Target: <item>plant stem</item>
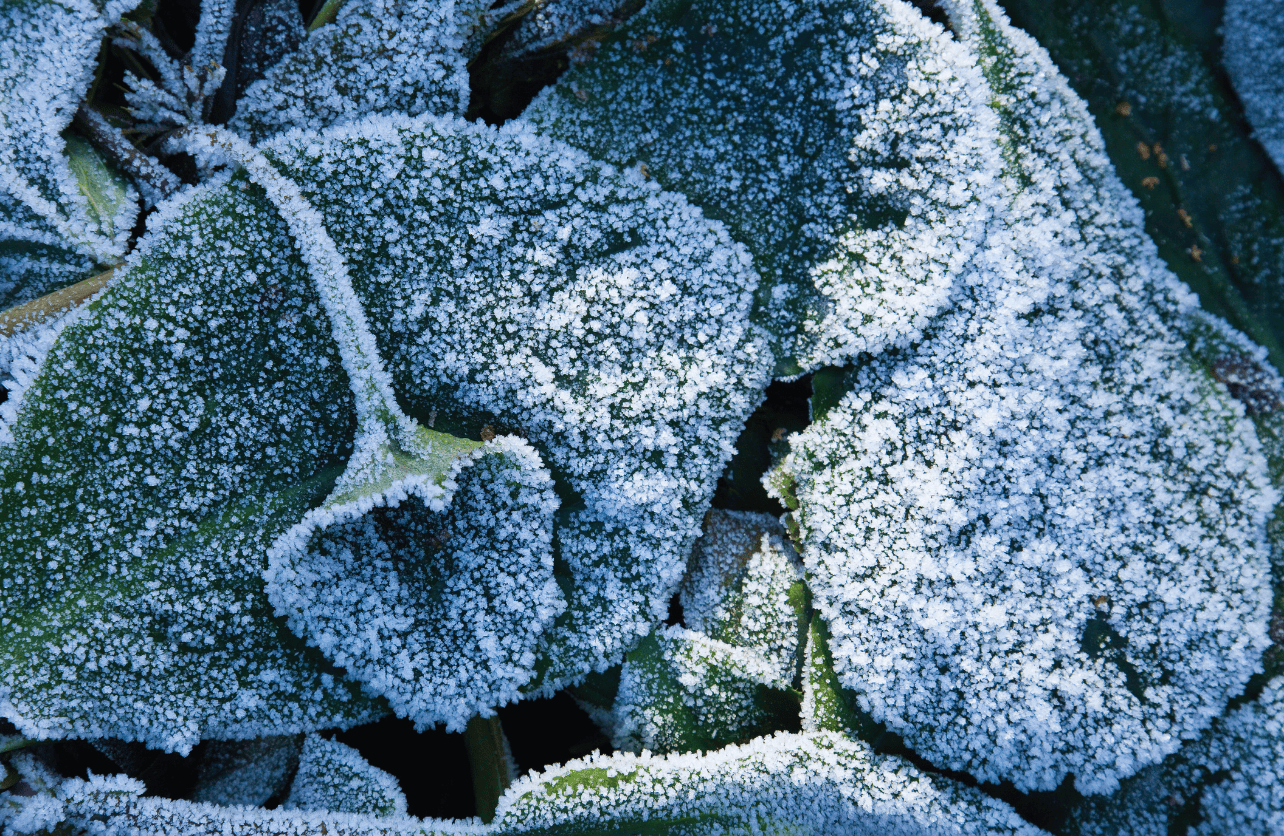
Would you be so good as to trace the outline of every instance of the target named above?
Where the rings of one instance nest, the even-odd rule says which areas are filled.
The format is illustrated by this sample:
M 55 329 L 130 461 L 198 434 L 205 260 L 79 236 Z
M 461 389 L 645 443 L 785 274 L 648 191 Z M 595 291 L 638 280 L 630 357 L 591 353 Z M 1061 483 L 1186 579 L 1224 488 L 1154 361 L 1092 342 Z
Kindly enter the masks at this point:
M 498 801 L 509 785 L 509 775 L 502 728 L 498 716 L 487 718 L 475 716 L 468 723 L 463 734 L 470 761 L 477 812 L 482 821 L 488 824 L 493 820 Z
M 114 273 L 114 268 L 75 284 L 10 309 L 0 313 L 0 337 L 6 337 L 26 330 L 81 305 L 105 286 Z
M 183 186 L 181 180 L 155 159 L 134 147 L 119 129 L 114 126 L 97 111 L 82 104 L 75 115 L 74 124 L 97 149 L 101 152 L 118 168 L 137 183 L 145 199 L 151 206 L 174 194 Z

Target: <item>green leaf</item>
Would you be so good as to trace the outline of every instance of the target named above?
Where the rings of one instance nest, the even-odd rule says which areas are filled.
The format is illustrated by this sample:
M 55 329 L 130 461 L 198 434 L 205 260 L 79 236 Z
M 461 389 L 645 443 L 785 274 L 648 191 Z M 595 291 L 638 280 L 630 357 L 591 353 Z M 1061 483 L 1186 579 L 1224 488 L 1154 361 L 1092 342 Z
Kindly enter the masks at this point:
M 1268 549 L 1263 525 L 1275 499 L 1252 424 L 1227 389 L 1197 362 L 1185 344 L 1194 300 L 1157 257 L 1144 232 L 1141 214 L 1114 175 L 1089 115 L 1037 45 L 1010 25 L 991 1 L 945 3 L 956 37 L 974 53 L 992 89 L 1004 172 L 991 228 L 954 309 L 934 322 L 917 347 L 883 355 L 845 372 L 846 393 L 804 432 L 794 436 L 774 485 L 792 486 L 799 508 L 793 513 L 816 607 L 833 633 L 829 647 L 839 682 L 860 695 L 860 706 L 925 759 L 988 781 L 1010 780 L 1018 789 L 1054 789 L 1072 772 L 1080 792 L 1102 793 L 1205 727 L 1243 687 L 1260 662 L 1270 601 Z
M 779 730 L 798 730 L 798 700 L 789 689 L 792 677 L 782 680 L 778 665 L 752 649 L 737 647 L 680 627 L 664 626 L 656 629 L 626 656 L 612 713 L 611 744 L 623 751 L 684 752 L 715 749 L 732 742 L 758 737 Z
M 397 118 L 334 129 L 322 140 L 291 135 L 266 150 L 321 215 L 347 265 L 401 403 L 420 422 L 473 438 L 484 428 L 521 435 L 538 450 L 552 473 L 562 501 L 555 536 L 555 567 L 568 607 L 542 638 L 531 692 L 548 693 L 614 663 L 664 616 L 706 508 L 741 426 L 761 397 L 771 363 L 761 333 L 747 321 L 754 280 L 747 253 L 683 199 L 533 134 L 521 123 L 497 130 L 448 118 Z
M 1044 832 L 1022 821 L 1007 805 L 948 779 L 922 773 L 900 759 L 873 755 L 865 744 L 822 732 L 814 735 L 782 734 L 698 756 L 597 755 L 520 779 L 502 799 L 495 823 L 496 834 L 604 834 L 611 833 L 696 834 L 713 832 L 732 834 L 859 833 L 866 832 L 917 834 L 1019 834 L 1035 836 Z
M 300 753 L 306 749 L 302 735 L 278 735 L 246 740 L 208 741 L 204 744 L 195 789 L 189 794 L 192 801 L 229 806 L 262 806 L 285 791 L 301 766 Z
M 81 0 L 64 3 L 47 0 L 24 0 L 7 4 L 0 14 L 0 189 L 43 220 L 60 237 L 59 245 L 101 263 L 118 261 L 123 255 L 138 212 L 136 193 L 102 164 L 94 151 L 78 139 L 63 136 L 93 78 L 100 41 L 108 26 L 135 5 L 131 0 L 97 3 Z
M 374 113 L 462 115 L 468 104 L 468 77 L 466 64 L 472 50 L 473 31 L 482 26 L 488 4 L 474 0 L 415 0 L 406 4 L 384 0 L 346 0 L 333 24 L 316 27 L 298 51 L 284 58 L 247 88 L 229 125 L 254 143 L 292 128 L 316 130 Z
M 995 161 L 974 149 L 992 141 L 993 120 L 984 106 L 986 92 L 973 67 L 947 38 L 907 4 L 877 0 L 846 0 L 826 5 L 708 0 L 662 0 L 648 5 L 605 39 L 588 60 L 533 102 L 523 117 L 552 135 L 618 165 L 642 170 L 666 188 L 682 192 L 749 246 L 761 276 L 756 315 L 777 339 L 778 374 L 793 374 L 914 340 L 950 295 L 983 233 Z
M 1227 29 L 1228 43 L 1223 47 L 1219 15 L 1222 5 L 1184 0 L 1074 0 L 1058 4 L 1054 14 L 1039 0 L 1010 0 L 1005 4 L 1016 24 L 1028 30 L 1048 52 L 1086 104 L 1101 131 L 1113 167 L 1145 213 L 1145 227 L 1165 264 L 1197 293 L 1203 306 L 1268 348 L 1274 366 L 1284 369 L 1284 300 L 1279 279 L 1284 273 L 1284 180 L 1250 133 L 1225 72 L 1252 59 L 1234 46 L 1233 25 Z M 1270 10 L 1257 4 L 1253 12 L 1259 22 L 1270 19 Z
M 774 679 L 786 687 L 794 682 L 800 666 L 808 614 L 796 588 L 801 582 L 802 572 L 796 552 L 783 537 L 784 532 L 779 522 L 768 514 L 713 510 L 706 517 L 703 537 L 695 544 L 686 576 L 679 591 L 685 626 L 718 641 L 755 651 L 773 667 Z
M 305 738 L 290 793 L 281 807 L 285 810 L 330 811 L 335 813 L 360 814 L 378 817 L 404 816 L 406 812 L 406 798 L 394 776 L 369 764 L 358 751 L 337 741 L 310 734 Z
M 1142 836 L 1165 836 L 1173 832 L 1187 832 L 1199 836 L 1270 836 L 1284 827 L 1284 740 L 1279 733 L 1284 722 L 1284 678 L 1278 677 L 1268 684 L 1258 699 L 1234 710 L 1173 756 L 1127 780 L 1120 791 L 1110 797 L 1089 799 L 1074 811 L 1065 831 L 1071 836 L 1105 836 L 1119 832 Z
M 66 326 L 18 404 L 12 443 L 0 449 L 0 537 L 4 538 L 0 622 L 7 639 L 0 648 L 0 711 L 30 735 L 135 738 L 157 748 L 185 750 L 201 738 L 292 732 L 369 720 L 383 711 L 273 616 L 261 581 L 269 545 L 326 495 L 350 449 L 354 425 L 353 402 L 312 283 L 271 203 L 242 178 L 203 186 L 159 211 L 148 236 L 102 298 Z

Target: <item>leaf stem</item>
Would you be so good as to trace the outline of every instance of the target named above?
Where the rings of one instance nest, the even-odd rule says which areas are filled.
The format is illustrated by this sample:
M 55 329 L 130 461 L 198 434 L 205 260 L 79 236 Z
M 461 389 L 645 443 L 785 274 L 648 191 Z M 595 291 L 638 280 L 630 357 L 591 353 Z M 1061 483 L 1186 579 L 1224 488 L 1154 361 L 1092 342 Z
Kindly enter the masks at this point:
M 337 16 L 337 14 L 345 0 L 326 0 L 313 19 L 309 24 L 307 31 L 310 33 L 332 22 Z
M 113 268 L 75 284 L 10 309 L 0 313 L 0 337 L 6 337 L 24 331 L 79 306 L 104 288 L 114 272 Z
M 183 185 L 180 179 L 155 159 L 134 147 L 119 129 L 112 125 L 101 113 L 83 104 L 74 116 L 74 124 L 94 146 L 118 168 L 138 184 L 145 200 L 153 206 L 162 200 L 175 194 Z
M 475 715 L 468 723 L 464 732 L 464 740 L 470 761 L 477 812 L 484 823 L 488 824 L 493 820 L 499 799 L 510 784 L 509 773 L 502 728 L 498 716 L 487 718 Z

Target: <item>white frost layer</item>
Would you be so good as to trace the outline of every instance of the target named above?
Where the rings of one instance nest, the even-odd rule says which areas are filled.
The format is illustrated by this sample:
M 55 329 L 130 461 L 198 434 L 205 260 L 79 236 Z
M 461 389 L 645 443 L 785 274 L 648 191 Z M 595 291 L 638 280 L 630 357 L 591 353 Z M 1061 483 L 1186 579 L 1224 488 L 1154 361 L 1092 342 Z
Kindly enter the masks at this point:
M 859 836 L 945 836 L 1017 834 L 1035 836 L 1044 832 L 1022 821 L 1007 805 L 947 779 L 926 775 L 899 759 L 873 755 L 865 745 L 834 734 L 793 735 L 780 734 L 704 755 L 595 755 L 519 779 L 501 798 L 494 823 L 504 833 L 558 826 L 588 830 L 614 828 L 628 833 L 631 826 L 675 820 L 673 832 L 704 835 L 776 833 Z
M 0 337 L 0 384 L 7 392 L 7 397 L 0 405 L 0 446 L 13 443 L 14 439 L 12 432 L 25 393 L 37 376 L 44 360 L 63 329 L 83 316 L 84 307 L 69 311 L 21 332 Z
M 317 130 L 375 113 L 462 115 L 468 104 L 467 49 L 471 35 L 489 4 L 471 0 L 347 0 L 333 23 L 315 30 L 296 53 L 286 57 L 247 89 L 229 126 L 254 142 L 292 128 Z
M 1223 22 L 1223 61 L 1257 139 L 1262 143 L 1280 171 L 1284 173 L 1284 0 L 1226 0 Z
M 336 741 L 310 734 L 305 739 L 290 793 L 281 807 L 285 810 L 329 811 L 344 814 L 363 814 L 384 817 L 404 817 L 406 813 L 406 798 L 394 776 L 369 764 L 357 750 Z
M 283 791 L 299 763 L 302 742 L 299 735 L 280 735 L 246 740 L 225 741 L 215 740 L 206 741 L 201 755 L 196 787 L 190 795 L 191 800 L 229 806 L 261 806 Z M 124 763 L 116 762 L 123 768 L 134 770 Z
M 266 152 L 319 211 L 345 260 L 400 396 L 410 409 L 437 410 L 518 431 L 539 448 L 550 468 L 583 504 L 559 515 L 558 554 L 575 582 L 567 615 L 549 631 L 541 653 L 552 663 L 540 685 L 548 689 L 610 665 L 662 618 L 698 531 L 700 519 L 747 416 L 760 400 L 772 364 L 762 334 L 748 320 L 756 278 L 745 250 L 683 198 L 536 135 L 523 123 L 495 129 L 453 118 L 373 118 L 315 136 L 295 133 L 274 141 Z
M 796 550 L 786 541 L 779 521 L 767 514 L 713 509 L 706 516 L 704 534 L 694 547 L 687 574 L 679 590 L 684 622 L 690 629 L 735 646 L 751 648 L 776 668 L 775 679 L 787 687 L 797 671 L 802 636 L 798 613 L 788 598 L 791 586 L 803 578 Z
M 518 689 L 534 675 L 536 642 L 565 604 L 553 576 L 552 531 L 557 502 L 552 481 L 535 451 L 520 439 L 505 435 L 456 460 L 440 485 L 423 476 L 398 480 L 382 491 L 314 509 L 272 546 L 266 576 L 268 597 L 294 630 L 362 683 L 367 692 L 385 697 L 398 716 L 411 718 L 420 729 L 444 722 L 450 731 L 462 731 L 470 717 L 519 698 Z
M 1270 599 L 1264 520 L 1276 500 L 1257 439 L 1243 408 L 1187 351 L 1185 319 L 1195 302 L 1159 260 L 1138 208 L 1114 176 L 1090 117 L 1043 51 L 988 3 L 948 3 L 953 24 L 991 77 L 1005 141 L 1015 150 L 1004 181 L 1009 192 L 951 312 L 937 321 L 916 348 L 879 357 L 848 374 L 849 394 L 793 441 L 784 469 L 796 480 L 799 525 L 817 608 L 830 624 L 836 672 L 844 685 L 861 693 L 861 705 L 929 760 L 989 780 L 1011 780 L 1020 789 L 1052 789 L 1070 772 L 1083 792 L 1102 792 L 1202 731 L 1259 666 Z
M 747 0 L 658 0 L 631 18 L 584 63 L 535 100 L 523 116 L 546 132 L 620 166 L 644 165 L 663 187 L 684 193 L 748 246 L 764 279 L 757 316 L 777 338 L 784 372 L 797 373 L 912 341 L 948 300 L 984 234 L 986 219 L 1001 199 L 995 188 L 1000 164 L 986 86 L 967 54 L 917 10 L 900 0 L 843 0 L 826 4 Z

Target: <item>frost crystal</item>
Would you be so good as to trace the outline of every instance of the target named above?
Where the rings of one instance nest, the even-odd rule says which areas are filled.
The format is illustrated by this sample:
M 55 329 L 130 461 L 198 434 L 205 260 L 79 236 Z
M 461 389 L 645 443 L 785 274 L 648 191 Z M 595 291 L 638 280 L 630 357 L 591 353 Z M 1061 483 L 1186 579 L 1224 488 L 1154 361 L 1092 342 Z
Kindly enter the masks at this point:
M 519 438 L 501 437 L 457 461 L 441 486 L 415 479 L 398 481 L 379 494 L 327 505 L 310 513 L 272 548 L 267 575 L 268 595 L 278 610 L 288 615 L 291 627 L 374 693 L 387 698 L 394 712 L 424 727 L 445 721 L 448 730 L 461 731 L 471 716 L 519 698 L 518 689 L 533 677 L 536 641 L 565 605 L 553 576 L 552 529 L 557 500 L 537 454 Z
M 298 763 L 298 768 L 288 797 L 282 806 L 286 810 L 309 810 L 403 817 L 406 813 L 406 799 L 395 777 L 370 765 L 356 750 L 341 743 L 312 734 L 306 737 Z
M 225 741 L 206 741 L 201 758 L 196 787 L 190 796 L 193 801 L 214 803 L 225 806 L 261 806 L 285 790 L 299 762 L 303 742 L 298 735 L 280 735 L 247 740 Z
M 1052 789 L 1070 772 L 1084 792 L 1103 792 L 1205 728 L 1259 665 L 1269 599 L 1264 520 L 1275 501 L 1251 424 L 1226 390 L 1186 349 L 1183 318 L 1194 303 L 1159 261 L 1135 204 L 1114 177 L 1086 111 L 1035 44 L 1011 26 L 992 3 L 948 3 L 955 30 L 978 54 L 1001 119 L 1007 193 L 953 310 L 939 319 L 914 349 L 889 353 L 846 372 L 839 402 L 796 438 L 773 488 L 798 507 L 796 518 L 816 607 L 831 625 L 837 678 L 860 694 L 861 706 L 931 761 L 990 781 L 1009 779 L 1020 789 Z
M 983 150 L 994 142 L 994 122 L 981 78 L 961 50 L 905 2 L 846 0 L 821 5 L 773 0 L 767 3 L 665 0 L 650 4 L 608 38 L 585 65 L 571 72 L 533 103 L 523 117 L 557 137 L 618 165 L 642 169 L 664 186 L 688 196 L 750 247 L 762 276 L 757 315 L 778 338 L 782 373 L 793 373 L 912 340 L 945 302 L 981 237 L 998 160 Z
M 558 524 L 556 560 L 570 607 L 545 636 L 539 661 L 545 690 L 613 663 L 663 616 L 712 491 L 742 424 L 761 396 L 771 362 L 763 340 L 747 320 L 754 281 L 747 254 L 685 200 L 532 134 L 521 124 L 496 130 L 448 118 L 371 120 L 328 132 L 322 142 L 300 133 L 282 138 L 267 150 L 320 212 L 349 268 L 400 398 L 410 413 L 471 435 L 484 425 L 522 435 L 540 452 L 564 492 Z
M 334 23 L 315 30 L 296 53 L 287 56 L 246 90 L 229 125 L 248 139 L 256 141 L 291 128 L 320 129 L 374 113 L 437 114 L 463 114 L 468 102 L 467 48 L 474 29 L 481 25 L 488 4 L 477 0 L 347 0 Z
M 1113 797 L 1093 799 L 1075 812 L 1068 830 L 1076 836 L 1166 836 L 1197 810 L 1197 823 L 1189 828 L 1190 836 L 1273 836 L 1284 831 L 1284 677 L 1278 677 L 1268 684 L 1258 699 L 1219 719 L 1202 737 L 1156 767 L 1150 767 L 1124 783 L 1123 789 Z
M 0 189 L 0 310 L 19 305 L 82 279 L 90 273 L 94 264 L 93 259 L 76 251 L 73 245 L 50 223 Z
M 101 36 L 108 25 L 133 6 L 132 0 L 97 3 L 86 0 L 60 2 L 7 3 L 0 11 L 0 193 L 18 201 L 52 227 L 62 238 L 61 247 L 75 250 L 99 262 L 117 261 L 123 254 L 138 210 L 135 192 L 105 166 L 95 152 L 81 141 L 69 142 L 62 137 L 92 79 Z
M 1223 54 L 1225 65 L 1256 136 L 1273 159 L 1277 168 L 1284 172 L 1284 27 L 1279 22 L 1284 19 L 1284 0 L 1228 0 L 1225 7 L 1223 26 L 1224 36 Z

